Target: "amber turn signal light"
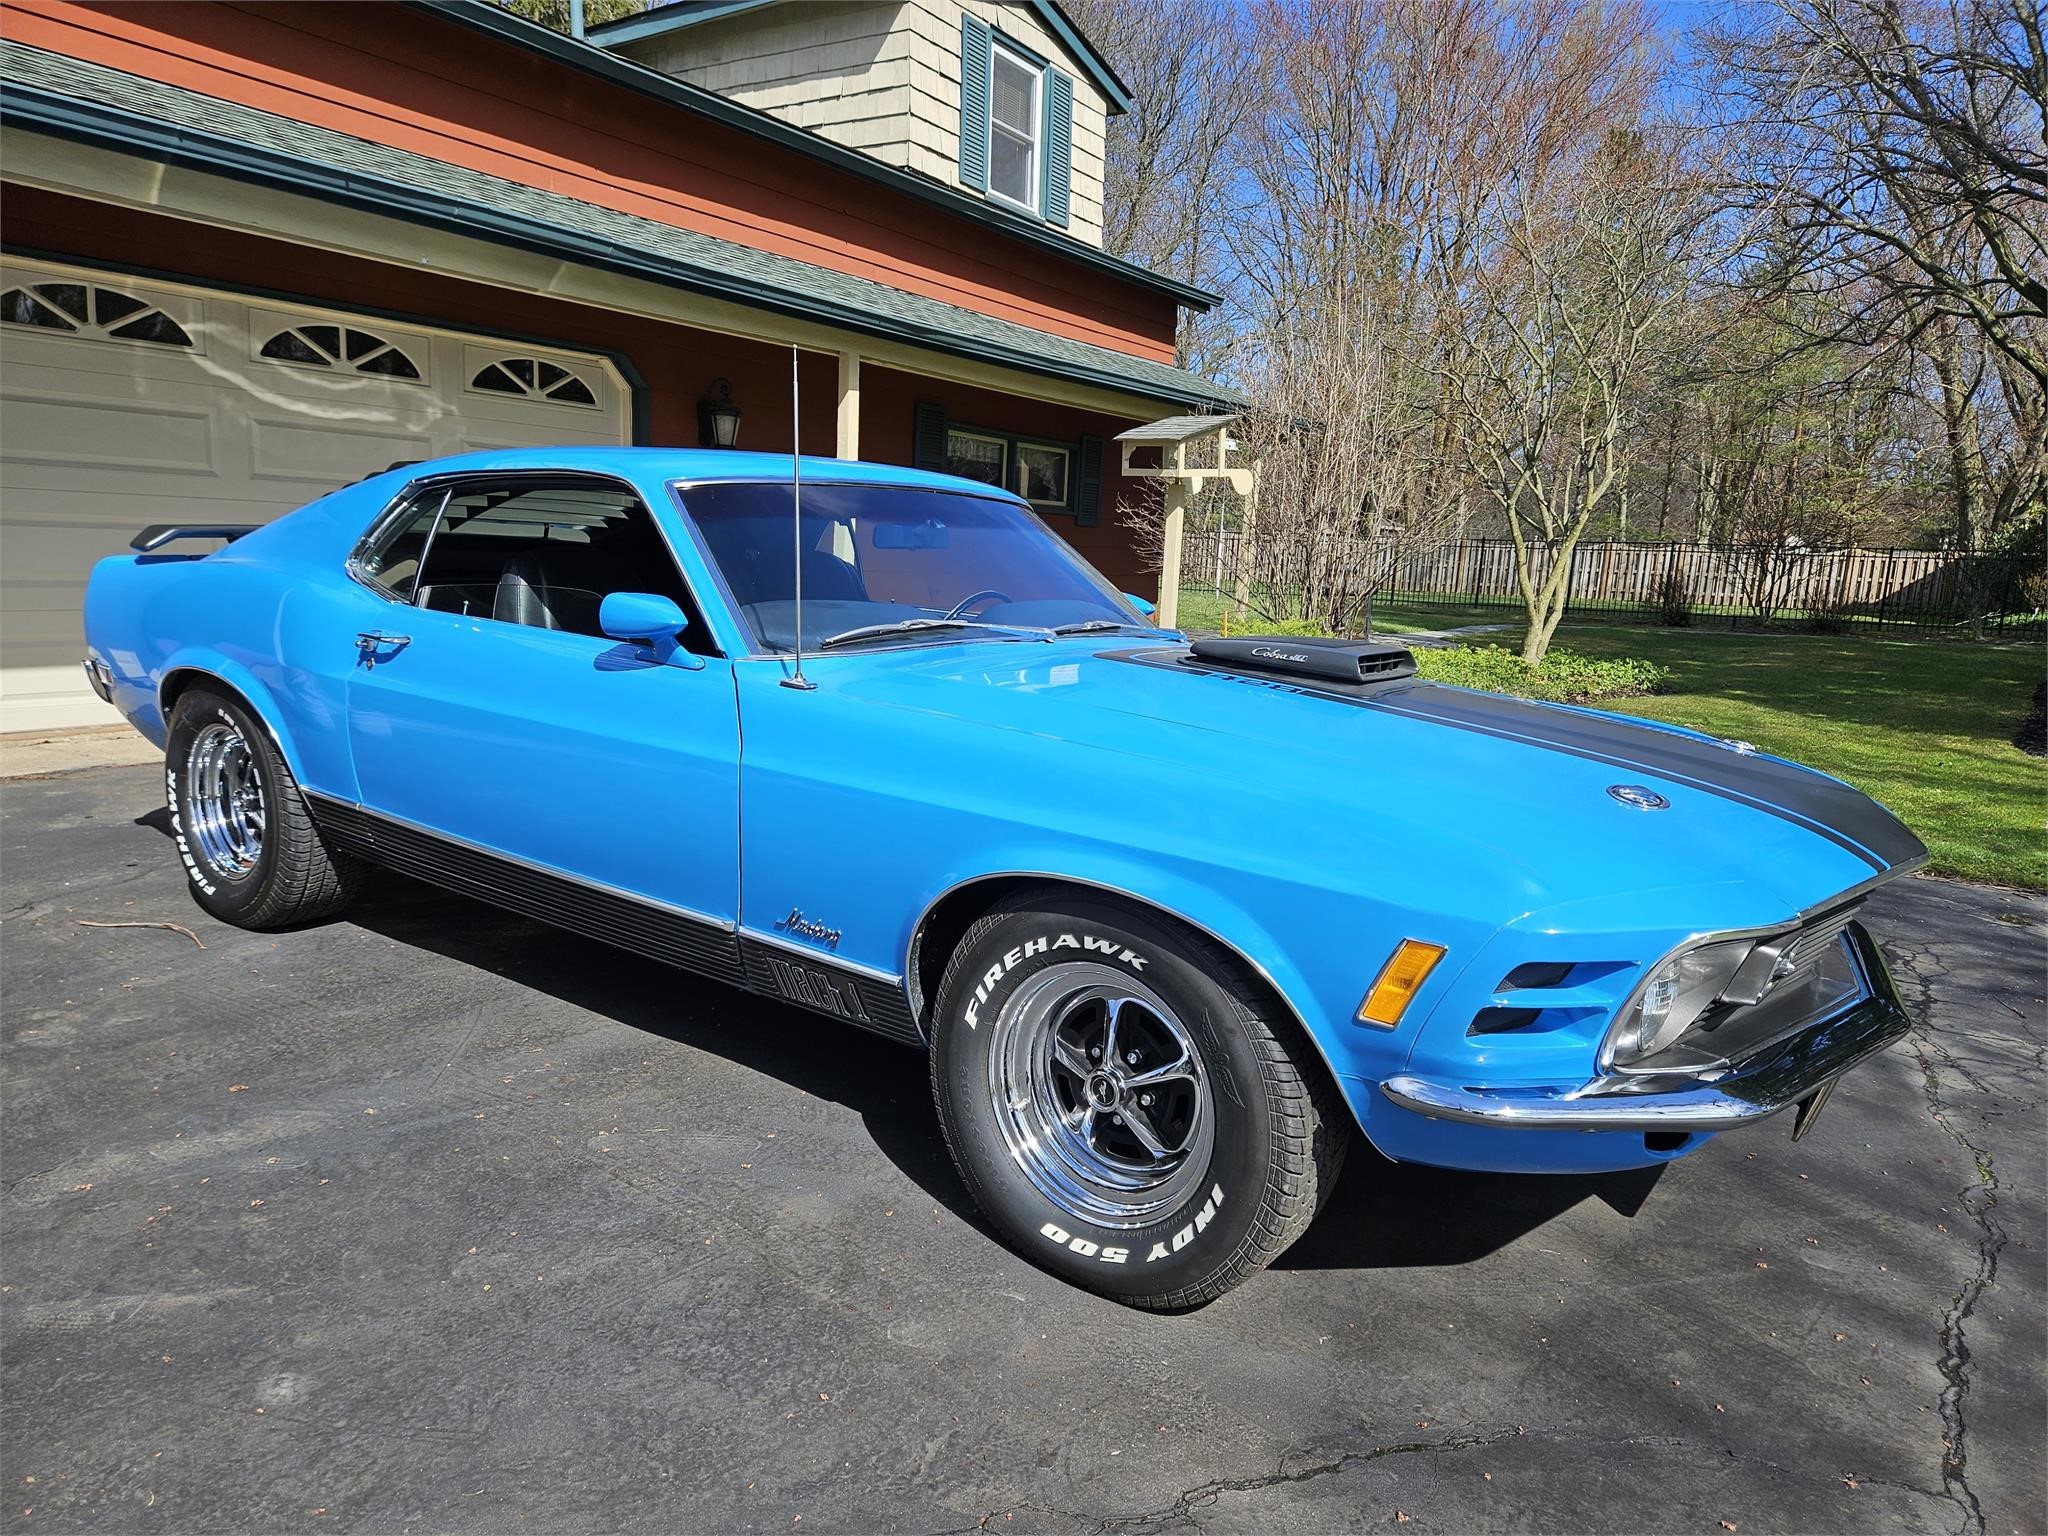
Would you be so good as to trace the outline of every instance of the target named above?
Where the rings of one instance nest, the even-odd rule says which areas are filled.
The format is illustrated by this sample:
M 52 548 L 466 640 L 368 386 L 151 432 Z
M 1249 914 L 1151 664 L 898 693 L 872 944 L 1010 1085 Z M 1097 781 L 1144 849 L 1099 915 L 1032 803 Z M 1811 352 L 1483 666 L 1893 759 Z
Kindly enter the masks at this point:
M 1405 938 L 1396 949 L 1363 999 L 1356 1016 L 1359 1021 L 1390 1027 L 1397 1025 L 1420 987 L 1446 952 L 1445 947 Z

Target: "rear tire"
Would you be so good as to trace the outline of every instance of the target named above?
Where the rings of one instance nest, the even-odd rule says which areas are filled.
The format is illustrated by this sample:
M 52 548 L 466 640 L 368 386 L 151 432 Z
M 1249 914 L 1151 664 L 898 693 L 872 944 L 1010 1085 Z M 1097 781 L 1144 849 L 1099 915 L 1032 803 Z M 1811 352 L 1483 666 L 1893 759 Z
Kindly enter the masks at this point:
M 214 917 L 247 929 L 273 929 L 330 917 L 347 906 L 361 884 L 362 863 L 329 847 L 320 836 L 293 775 L 265 727 L 241 701 L 204 687 L 193 687 L 178 698 L 171 713 L 166 748 L 166 792 L 173 833 L 197 903 Z
M 940 1120 L 962 1179 L 1002 1236 L 1024 1256 L 1080 1286 L 1140 1308 L 1171 1310 L 1204 1305 L 1268 1265 L 1304 1232 L 1340 1170 L 1349 1135 L 1349 1117 L 1293 1021 L 1277 1014 L 1267 991 L 1237 958 L 1196 934 L 1101 899 L 1047 889 L 1008 901 L 969 928 L 947 966 L 932 1015 L 932 1078 Z

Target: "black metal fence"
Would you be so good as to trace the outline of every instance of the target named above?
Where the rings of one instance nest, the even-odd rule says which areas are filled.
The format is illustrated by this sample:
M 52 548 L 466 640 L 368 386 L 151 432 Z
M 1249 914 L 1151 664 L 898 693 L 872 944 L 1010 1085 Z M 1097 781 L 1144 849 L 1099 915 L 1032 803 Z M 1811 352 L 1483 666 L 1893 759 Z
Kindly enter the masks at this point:
M 2033 559 L 1891 548 L 1826 549 L 1606 542 L 1576 548 L 1566 580 L 1568 617 L 1732 628 L 1797 627 L 1829 632 L 2020 639 L 2048 633 L 2048 573 Z M 1499 609 L 1504 619 L 1524 611 L 1512 542 L 1506 539 L 1468 539 L 1427 550 L 1377 550 L 1374 607 Z M 1237 536 L 1228 533 L 1213 546 L 1215 572 L 1237 570 Z M 1537 549 L 1532 560 L 1532 580 L 1542 582 L 1554 556 Z M 1207 559 L 1192 555 L 1189 568 L 1198 581 L 1210 574 Z

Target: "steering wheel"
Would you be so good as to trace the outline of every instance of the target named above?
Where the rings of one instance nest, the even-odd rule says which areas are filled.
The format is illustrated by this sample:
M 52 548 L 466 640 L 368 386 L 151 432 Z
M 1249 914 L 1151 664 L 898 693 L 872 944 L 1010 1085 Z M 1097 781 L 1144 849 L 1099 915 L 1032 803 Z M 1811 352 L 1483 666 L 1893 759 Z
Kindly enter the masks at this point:
M 956 604 L 943 616 L 947 619 L 956 619 L 962 617 L 968 609 L 980 603 L 991 600 L 1005 602 L 1013 601 L 1008 594 L 994 589 L 983 589 L 969 595 Z

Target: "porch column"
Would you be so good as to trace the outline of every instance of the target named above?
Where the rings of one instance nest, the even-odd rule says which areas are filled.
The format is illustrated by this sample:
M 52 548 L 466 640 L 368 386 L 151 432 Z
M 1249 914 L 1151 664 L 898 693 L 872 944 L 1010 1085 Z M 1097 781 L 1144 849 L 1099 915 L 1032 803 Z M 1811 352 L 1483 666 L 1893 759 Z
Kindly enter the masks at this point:
M 855 351 L 841 351 L 838 355 L 838 392 L 836 436 L 836 456 L 843 460 L 856 460 L 860 457 L 859 444 L 860 378 L 861 356 Z
M 1183 527 L 1190 493 L 1184 479 L 1166 479 L 1165 488 L 1162 562 L 1156 620 L 1161 628 L 1177 628 L 1178 593 L 1181 582 Z

